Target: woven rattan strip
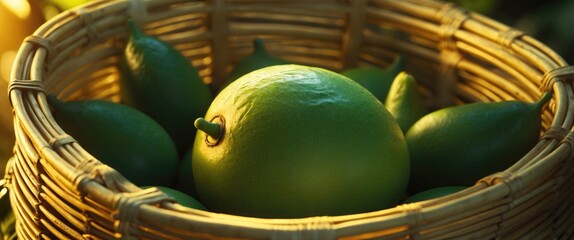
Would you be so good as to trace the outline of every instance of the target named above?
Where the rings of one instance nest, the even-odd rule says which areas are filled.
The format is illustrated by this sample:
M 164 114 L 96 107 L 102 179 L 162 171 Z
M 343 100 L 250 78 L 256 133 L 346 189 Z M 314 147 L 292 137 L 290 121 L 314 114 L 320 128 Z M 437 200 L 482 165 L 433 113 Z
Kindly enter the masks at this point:
M 133 239 L 569 239 L 574 233 L 574 205 L 568 203 L 574 201 L 574 107 L 573 68 L 548 47 L 524 33 L 448 2 L 429 0 L 363 0 L 353 1 L 323 0 L 313 4 L 303 1 L 218 0 L 200 1 L 171 0 L 99 0 L 54 17 L 24 41 L 16 59 L 9 90 L 14 113 L 16 141 L 15 156 L 7 172 L 10 199 L 18 221 L 17 232 L 21 239 L 112 239 L 116 238 Z M 206 82 L 216 86 L 222 83 L 233 64 L 248 53 L 254 37 L 265 38 L 269 52 L 296 63 L 317 65 L 336 70 L 354 66 L 388 66 L 399 53 L 408 58 L 407 69 L 420 81 L 425 103 L 434 107 L 478 101 L 497 101 L 514 99 L 533 101 L 547 91 L 554 95 L 543 113 L 543 130 L 536 146 L 513 166 L 503 171 L 484 177 L 465 190 L 447 196 L 367 213 L 339 216 L 321 216 L 297 219 L 268 219 L 252 218 L 185 208 L 155 189 L 143 190 L 94 157 L 60 128 L 51 115 L 44 95 L 55 94 L 65 100 L 97 98 L 119 101 L 119 57 L 127 40 L 126 22 L 129 17 L 147 32 L 165 40 L 181 51 L 200 71 Z
M 25 38 L 24 41 L 38 46 L 43 48 L 47 50 L 48 54 L 48 55 L 52 55 L 49 53 L 53 52 L 52 44 L 47 40 L 39 36 L 33 35 L 32 35 Z
M 570 81 L 574 80 L 574 66 L 565 66 L 563 67 L 554 69 L 545 73 L 542 80 L 541 89 L 546 91 L 550 91 L 552 87 L 553 87 L 555 82 L 560 81 Z
M 52 148 L 57 148 L 62 146 L 63 145 L 68 144 L 74 142 L 76 142 L 74 138 L 69 135 L 65 134 L 63 135 L 59 135 L 51 139 L 50 139 L 49 143 Z
M 360 48 L 362 44 L 363 40 L 363 31 L 365 26 L 365 22 L 364 15 L 365 15 L 367 0 L 358 0 L 351 2 L 348 25 L 346 31 L 343 35 L 343 42 L 344 42 L 342 51 L 343 57 L 342 56 L 343 67 L 346 68 L 356 67 L 357 62 L 359 58 Z
M 443 8 L 441 8 L 439 14 L 442 18 L 442 24 L 439 33 L 440 40 L 439 44 L 440 52 L 441 69 L 438 77 L 442 82 L 438 85 L 442 87 L 436 92 L 440 99 L 439 100 L 438 106 L 447 106 L 452 104 L 452 92 L 455 87 L 455 83 L 458 79 L 457 67 L 462 58 L 462 56 L 458 49 L 454 35 L 462 25 L 465 20 L 469 18 L 467 13 L 461 9 L 457 8 L 452 4 L 445 4 Z
M 510 28 L 508 29 L 500 32 L 499 35 L 497 42 L 505 49 L 511 49 L 511 45 L 515 40 L 516 39 L 524 35 L 525 34 L 521 31 L 514 29 Z
M 72 11 L 73 14 L 76 14 L 80 22 L 82 22 L 83 27 L 86 28 L 87 32 L 87 44 L 89 45 L 91 41 L 97 41 L 97 39 L 100 35 L 99 32 L 94 24 L 94 22 L 92 18 L 92 14 L 88 13 L 85 9 L 80 8 Z
M 26 80 L 14 79 L 14 80 L 10 82 L 8 89 L 8 97 L 12 91 L 13 90 L 17 89 L 22 90 L 28 90 L 35 91 L 44 92 L 44 88 L 42 82 L 39 80 Z
M 551 126 L 551 127 L 547 129 L 547 131 L 543 134 L 542 139 L 547 138 L 558 140 L 561 140 L 565 138 L 566 136 L 570 131 L 571 130 L 558 126 Z
M 148 204 L 157 203 L 169 200 L 174 201 L 157 188 L 149 188 L 138 192 L 121 194 L 115 195 L 117 204 L 115 208 L 116 210 L 114 215 L 117 220 L 114 224 L 116 231 L 121 234 L 121 239 L 139 239 L 131 232 L 135 230 L 131 225 L 133 223 L 137 223 L 139 206 L 143 204 Z

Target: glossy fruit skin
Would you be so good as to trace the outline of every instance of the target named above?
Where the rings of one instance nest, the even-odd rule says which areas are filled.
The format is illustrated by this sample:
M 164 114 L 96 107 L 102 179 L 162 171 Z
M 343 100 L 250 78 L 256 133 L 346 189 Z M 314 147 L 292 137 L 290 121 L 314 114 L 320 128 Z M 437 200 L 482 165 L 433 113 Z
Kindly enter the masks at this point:
M 253 51 L 251 54 L 237 62 L 230 73 L 228 77 L 224 83 L 222 88 L 224 88 L 237 79 L 246 74 L 255 70 L 270 66 L 289 64 L 289 62 L 278 57 L 269 54 L 266 49 L 265 45 L 264 40 L 256 37 L 253 41 Z
M 472 103 L 444 108 L 426 115 L 414 124 L 407 132 L 406 139 L 411 159 L 411 179 L 408 192 L 413 193 L 440 186 L 462 185 L 467 186 L 472 185 L 481 178 L 494 173 L 508 168 L 528 152 L 538 141 L 541 129 L 541 114 L 542 102 L 530 103 L 515 101 L 505 101 L 501 102 L 481 103 Z
M 121 60 L 121 94 L 122 102 L 143 112 L 158 122 L 170 135 L 176 144 L 179 154 L 182 154 L 192 146 L 195 133 L 193 122 L 196 118 L 203 116 L 212 100 L 213 96 L 208 86 L 203 82 L 194 66 L 179 52 L 170 45 L 153 36 L 144 35 L 133 22 L 129 21 L 131 33 Z
M 203 204 L 193 197 L 178 190 L 169 187 L 161 186 L 143 186 L 142 189 L 150 188 L 151 187 L 155 187 L 168 196 L 172 198 L 178 203 L 184 206 L 191 208 L 202 210 L 207 210 L 207 209 Z
M 404 134 L 413 124 L 429 112 L 421 98 L 415 78 L 411 75 L 405 72 L 400 72 L 395 78 L 392 83 L 384 105 L 387 109 L 395 118 Z
M 149 185 L 170 186 L 174 183 L 179 161 L 175 145 L 169 136 L 159 124 L 144 114 L 128 106 L 103 100 L 87 100 L 68 102 L 61 102 L 53 95 L 49 95 L 48 100 L 53 109 L 53 115 L 57 123 L 87 151 L 103 163 L 109 165 L 136 185 Z
M 296 65 L 283 65 L 269 67 L 249 73 L 231 84 L 218 95 L 210 107 L 205 119 L 209 120 L 219 116 L 225 118 L 224 135 L 212 146 L 206 143 L 206 133 L 198 131 L 192 155 L 193 174 L 200 199 L 210 210 L 240 215 L 273 218 L 288 218 L 359 213 L 387 208 L 395 205 L 404 193 L 408 181 L 409 169 L 408 151 L 399 126 L 382 104 L 371 94 L 355 82 L 336 73 L 319 68 Z
M 406 199 L 405 199 L 404 203 L 410 203 L 428 200 L 448 195 L 463 190 L 468 187 L 464 186 L 446 186 L 444 187 L 438 187 L 426 190 L 422 192 L 420 192 L 410 196 Z
M 398 55 L 392 65 L 387 68 L 375 67 L 377 66 L 369 67 L 358 67 L 346 70 L 341 72 L 341 74 L 355 81 L 368 90 L 380 100 L 383 104 L 385 102 L 390 89 L 392 83 L 396 76 L 402 71 L 404 71 L 406 63 L 406 59 L 403 55 Z

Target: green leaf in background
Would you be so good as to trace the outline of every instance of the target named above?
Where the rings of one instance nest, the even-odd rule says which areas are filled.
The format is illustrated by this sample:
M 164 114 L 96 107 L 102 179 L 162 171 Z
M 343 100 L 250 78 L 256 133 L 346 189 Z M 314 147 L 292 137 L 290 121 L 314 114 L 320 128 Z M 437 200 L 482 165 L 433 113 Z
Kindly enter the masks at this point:
M 4 240 L 8 240 L 17 239 L 15 227 L 16 219 L 14 213 L 10 210 L 7 215 L 2 219 L 0 219 L 0 239 Z
M 574 13 L 574 0 L 560 0 L 553 4 L 549 4 L 527 14 L 522 15 L 518 20 L 516 26 L 518 28 L 529 28 L 530 32 L 534 37 L 547 45 L 564 58 L 571 64 L 574 59 L 574 30 Z
M 574 28 L 574 0 L 556 0 L 534 1 L 510 0 L 449 0 L 458 6 L 484 15 L 521 31 L 533 37 L 549 47 L 555 52 L 561 56 L 569 63 L 574 62 Z
M 15 229 L 16 223 L 16 219 L 9 202 L 8 193 L 8 189 L 4 187 L 6 180 L 4 179 L 0 179 L 0 239 L 5 240 L 9 240 L 16 239 L 16 233 Z
M 57 7 L 61 10 L 67 10 L 69 9 L 85 3 L 90 1 L 88 0 L 50 0 L 46 1 L 49 2 Z
M 501 2 L 502 1 L 496 0 L 453 0 L 451 1 L 455 3 L 461 7 L 480 13 L 487 15 L 497 10 Z

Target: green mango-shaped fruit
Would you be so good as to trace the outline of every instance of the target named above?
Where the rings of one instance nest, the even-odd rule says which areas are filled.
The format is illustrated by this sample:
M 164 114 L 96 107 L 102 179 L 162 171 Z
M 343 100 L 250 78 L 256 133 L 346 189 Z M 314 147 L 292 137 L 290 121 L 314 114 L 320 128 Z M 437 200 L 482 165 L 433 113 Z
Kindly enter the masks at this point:
M 508 168 L 533 148 L 539 138 L 541 130 L 541 110 L 551 97 L 551 93 L 546 93 L 537 101 L 533 103 L 518 101 L 510 101 L 483 103 L 473 103 L 448 107 L 429 113 L 413 124 L 405 136 L 411 159 L 411 176 L 408 191 L 412 193 L 440 186 L 448 186 L 457 185 L 468 186 L 473 184 L 481 178 L 494 173 Z
M 144 35 L 131 19 L 128 23 L 131 33 L 121 60 L 121 94 L 122 102 L 143 112 L 158 122 L 167 131 L 174 141 L 181 155 L 191 147 L 196 131 L 192 123 L 196 118 L 204 116 L 213 98 L 211 91 L 207 85 L 203 82 L 194 66 L 181 53 L 165 42 L 155 37 Z
M 389 93 L 384 104 L 387 109 L 395 118 L 399 124 L 403 133 L 407 132 L 411 125 L 428 113 L 428 111 L 422 100 L 418 91 L 417 82 L 413 76 L 405 72 L 401 72 L 396 77 L 391 85 Z
M 48 100 L 53 109 L 54 118 L 64 131 L 70 135 L 91 154 L 103 163 L 115 169 L 133 183 L 137 185 L 150 185 L 171 186 L 175 181 L 179 160 L 176 148 L 172 140 L 164 129 L 154 120 L 134 108 L 121 104 L 103 100 L 86 100 L 66 102 L 61 102 L 53 95 L 49 95 Z
M 184 206 L 191 208 L 202 210 L 207 210 L 207 208 L 200 202 L 195 198 L 187 194 L 172 188 L 163 186 L 143 186 L 142 189 L 150 188 L 151 187 L 155 187 L 168 196 L 172 198 L 178 203 Z
M 468 188 L 465 186 L 447 186 L 443 187 L 438 187 L 426 190 L 415 194 L 410 196 L 406 199 L 405 199 L 404 203 L 410 203 L 422 201 L 436 198 L 444 196 L 461 191 L 462 190 Z
M 402 55 L 398 55 L 392 65 L 387 68 L 383 68 L 374 66 L 372 67 L 358 67 L 349 69 L 340 73 L 347 77 L 352 79 L 357 82 L 372 93 L 374 95 L 383 103 L 386 101 L 387 95 L 390 89 L 391 85 L 397 74 L 404 70 L 406 63 L 406 58 Z
M 286 64 L 289 64 L 290 62 L 275 56 L 269 54 L 266 49 L 264 40 L 256 37 L 253 41 L 253 51 L 251 54 L 237 62 L 230 73 L 228 77 L 224 83 L 222 88 L 224 88 L 232 82 L 244 75 L 255 70 L 270 66 Z

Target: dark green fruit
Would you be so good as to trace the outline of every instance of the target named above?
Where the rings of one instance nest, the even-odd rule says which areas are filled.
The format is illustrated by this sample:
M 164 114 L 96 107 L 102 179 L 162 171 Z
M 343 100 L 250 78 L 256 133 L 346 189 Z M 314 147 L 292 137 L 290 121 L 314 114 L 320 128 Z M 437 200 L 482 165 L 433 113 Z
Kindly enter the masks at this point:
M 404 70 L 406 62 L 406 58 L 402 55 L 398 55 L 392 65 L 387 68 L 375 67 L 359 67 L 346 70 L 340 73 L 343 75 L 352 79 L 357 82 L 368 90 L 383 103 L 385 102 L 391 85 L 397 74 Z
M 143 186 L 142 188 L 144 189 L 152 187 L 155 187 L 168 196 L 172 198 L 178 203 L 184 206 L 191 208 L 202 210 L 207 210 L 207 209 L 203 204 L 193 197 L 189 195 L 175 189 L 163 186 Z
M 170 186 L 174 183 L 179 161 L 177 152 L 174 143 L 165 130 L 154 120 L 137 110 L 128 106 L 103 100 L 87 100 L 68 102 L 61 102 L 53 95 L 49 95 L 48 100 L 54 111 L 53 114 L 55 119 L 65 132 L 72 136 L 87 151 L 103 163 L 108 165 L 116 170 L 136 185 L 149 185 Z
M 240 77 L 246 74 L 255 70 L 270 66 L 285 64 L 289 64 L 289 62 L 278 57 L 270 55 L 267 51 L 263 40 L 259 38 L 255 38 L 253 41 L 253 52 L 248 56 L 239 61 L 234 67 L 227 79 L 224 83 L 222 89 Z
M 462 190 L 468 188 L 464 186 L 447 186 L 445 187 L 439 187 L 426 190 L 415 194 L 407 198 L 404 202 L 405 203 L 410 203 L 427 200 L 436 198 L 448 195 Z
M 418 121 L 407 131 L 406 138 L 412 165 L 409 192 L 416 192 L 440 186 L 448 186 L 457 185 L 468 186 L 473 184 L 481 178 L 494 173 L 508 168 L 528 152 L 538 141 L 541 130 L 541 110 L 552 95 L 547 93 L 535 103 L 529 103 L 518 101 L 511 101 L 484 103 L 474 103 L 444 108 L 426 115 Z
M 155 37 L 144 35 L 132 21 L 128 21 L 131 33 L 121 60 L 121 92 L 122 102 L 138 109 L 153 118 L 167 131 L 174 141 L 179 153 L 182 154 L 191 147 L 196 130 L 192 124 L 195 119 L 204 115 L 212 100 L 213 96 L 207 85 L 203 82 L 194 66 L 179 52 L 168 44 Z
M 193 176 L 191 155 L 192 149 L 189 149 L 184 155 L 181 159 L 179 167 L 177 180 L 176 182 L 175 189 L 191 196 L 195 198 L 198 198 L 197 190 L 196 190 Z

